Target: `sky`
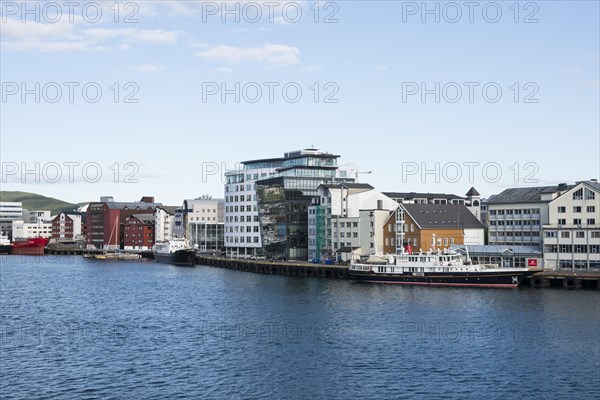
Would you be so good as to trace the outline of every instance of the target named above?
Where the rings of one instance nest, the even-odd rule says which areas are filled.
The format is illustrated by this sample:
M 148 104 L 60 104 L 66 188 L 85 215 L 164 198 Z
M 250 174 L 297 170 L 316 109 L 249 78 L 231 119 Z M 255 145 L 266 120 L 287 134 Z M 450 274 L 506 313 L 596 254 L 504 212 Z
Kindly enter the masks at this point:
M 598 1 L 476 2 L 326 1 L 220 2 L 180 1 L 0 2 L 0 76 L 2 84 L 0 119 L 1 190 L 29 191 L 72 202 L 91 201 L 110 194 L 120 201 L 135 201 L 147 194 L 168 206 L 206 194 L 223 197 L 223 172 L 238 168 L 240 161 L 282 156 L 284 152 L 311 147 L 340 155 L 339 165 L 351 164 L 364 173 L 357 177 L 381 191 L 445 192 L 464 195 L 473 185 L 485 198 L 509 187 L 547 185 L 598 178 L 600 174 L 600 10 Z

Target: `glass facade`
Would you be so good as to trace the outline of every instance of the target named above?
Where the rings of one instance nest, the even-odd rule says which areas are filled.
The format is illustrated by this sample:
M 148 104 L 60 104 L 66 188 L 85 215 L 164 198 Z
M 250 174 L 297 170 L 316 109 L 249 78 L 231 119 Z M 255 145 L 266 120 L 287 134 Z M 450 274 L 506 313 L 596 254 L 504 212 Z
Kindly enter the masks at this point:
M 216 251 L 221 252 L 224 248 L 224 223 L 215 224 L 198 222 L 190 222 L 189 224 L 190 244 L 193 246 L 198 245 L 198 252 Z

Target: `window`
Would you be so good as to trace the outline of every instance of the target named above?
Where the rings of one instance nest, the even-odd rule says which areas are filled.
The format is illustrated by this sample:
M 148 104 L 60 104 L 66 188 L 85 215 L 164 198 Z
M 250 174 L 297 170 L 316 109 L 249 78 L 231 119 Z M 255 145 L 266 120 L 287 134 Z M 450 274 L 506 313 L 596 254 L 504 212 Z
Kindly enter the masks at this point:
M 585 199 L 588 200 L 594 200 L 595 198 L 595 193 L 592 191 L 586 188 L 585 193 Z
M 558 225 L 566 225 L 566 219 L 558 219 Z
M 567 232 L 561 232 L 561 238 L 570 238 L 570 232 L 566 231 Z
M 573 224 L 576 225 L 581 225 L 581 219 L 576 218 L 574 219 L 573 220 Z
M 582 207 L 580 206 L 574 206 L 573 208 L 573 212 L 576 213 L 581 213 Z
M 575 237 L 578 238 L 585 238 L 585 232 L 583 231 L 577 231 Z
M 562 206 L 561 206 L 559 207 L 558 208 L 558 213 L 565 213 L 566 211 L 566 207 Z
M 444 238 L 443 240 L 444 246 L 447 246 L 448 244 L 448 238 Z
M 591 218 L 593 219 L 587 219 L 587 224 L 590 225 L 594 225 L 596 224 L 595 219 Z
M 583 188 L 574 192 L 572 197 L 574 201 L 575 200 L 582 200 L 583 198 Z
M 544 234 L 545 237 L 548 238 L 555 238 L 556 236 L 556 231 L 545 231 Z
M 594 213 L 595 211 L 595 206 L 587 206 L 587 210 L 585 210 L 589 213 Z
M 600 238 L 600 231 L 592 231 L 591 234 L 591 238 Z

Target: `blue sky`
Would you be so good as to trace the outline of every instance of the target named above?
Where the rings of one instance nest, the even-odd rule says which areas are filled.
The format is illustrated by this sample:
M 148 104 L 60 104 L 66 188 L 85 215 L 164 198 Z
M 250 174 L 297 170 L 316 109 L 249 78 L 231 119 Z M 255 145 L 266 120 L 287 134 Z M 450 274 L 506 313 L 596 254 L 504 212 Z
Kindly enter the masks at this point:
M 74 9 L 73 23 L 63 2 L 56 2 L 63 15 L 57 23 L 54 9 L 47 8 L 45 13 L 22 15 L 21 2 L 2 2 L 1 49 L 1 129 L 2 189 L 30 191 L 79 203 L 110 194 L 121 200 L 133 200 L 147 194 L 168 205 L 206 193 L 222 197 L 222 182 L 220 173 L 202 178 L 202 170 L 234 168 L 238 161 L 282 155 L 286 151 L 313 146 L 341 155 L 340 164 L 350 163 L 373 174 L 359 177 L 382 191 L 424 191 L 463 194 L 473 185 L 486 197 L 507 187 L 539 185 L 595 178 L 600 175 L 599 75 L 600 63 L 599 3 L 595 1 L 554 1 L 520 2 L 516 24 L 514 2 L 478 2 L 470 23 L 468 7 L 457 1 L 462 17 L 446 2 L 427 2 L 427 7 L 440 9 L 438 24 L 431 14 L 422 15 L 421 2 L 368 1 L 308 2 L 275 2 L 272 22 L 265 3 L 239 2 L 239 23 L 233 14 L 209 13 L 222 2 L 120 2 L 119 22 L 114 22 L 114 2 L 90 2 L 86 21 L 82 16 L 84 2 Z M 236 104 L 234 96 L 206 95 L 206 87 L 235 88 L 236 81 L 250 90 Z M 97 103 L 85 100 L 80 89 L 90 83 L 103 91 Z M 439 81 L 440 102 L 435 102 L 435 95 L 406 94 L 411 87 L 434 89 Z M 285 85 L 302 89 L 302 96 L 294 103 L 285 99 L 281 89 Z M 31 94 L 21 98 L 21 88 L 34 89 L 39 81 L 40 103 Z M 249 22 L 256 4 L 262 4 L 262 16 L 257 23 Z M 53 83 L 60 85 L 63 96 L 54 104 Z M 69 102 L 66 82 L 75 82 L 73 102 Z M 33 171 L 39 162 L 39 183 L 34 174 L 23 175 L 23 167 Z M 252 104 L 256 84 L 262 89 L 262 99 Z M 136 90 L 137 103 L 125 103 L 125 96 Z M 274 97 L 270 103 L 265 82 L 272 82 Z M 98 4 L 103 13 L 98 22 L 91 22 Z M 298 22 L 291 22 L 298 5 L 303 10 Z M 473 82 L 473 101 L 469 102 L 467 82 Z M 323 24 L 323 19 L 332 12 L 337 22 Z M 493 89 L 486 100 L 481 89 L 486 84 Z M 503 91 L 497 102 L 492 102 L 497 86 Z M 457 84 L 463 96 L 453 104 Z M 75 163 L 71 181 L 66 163 Z M 84 177 L 82 165 L 95 163 Z M 137 22 L 125 23 L 122 18 L 131 14 Z M 61 167 L 61 179 L 54 179 L 57 164 Z M 328 93 L 337 103 L 323 102 Z M 103 178 L 93 183 L 97 168 Z M 123 182 L 130 172 L 136 182 Z M 319 23 L 314 23 L 315 9 L 319 9 Z M 502 13 L 495 23 L 497 5 Z M 422 169 L 434 171 L 423 176 Z

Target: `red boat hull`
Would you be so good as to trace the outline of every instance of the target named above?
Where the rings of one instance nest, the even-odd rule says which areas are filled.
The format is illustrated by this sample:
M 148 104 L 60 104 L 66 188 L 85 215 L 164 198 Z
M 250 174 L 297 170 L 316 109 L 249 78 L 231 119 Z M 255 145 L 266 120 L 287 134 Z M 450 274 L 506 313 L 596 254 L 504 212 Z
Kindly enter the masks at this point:
M 12 242 L 12 255 L 44 255 L 44 250 L 50 240 L 47 238 L 34 238 L 21 241 Z

